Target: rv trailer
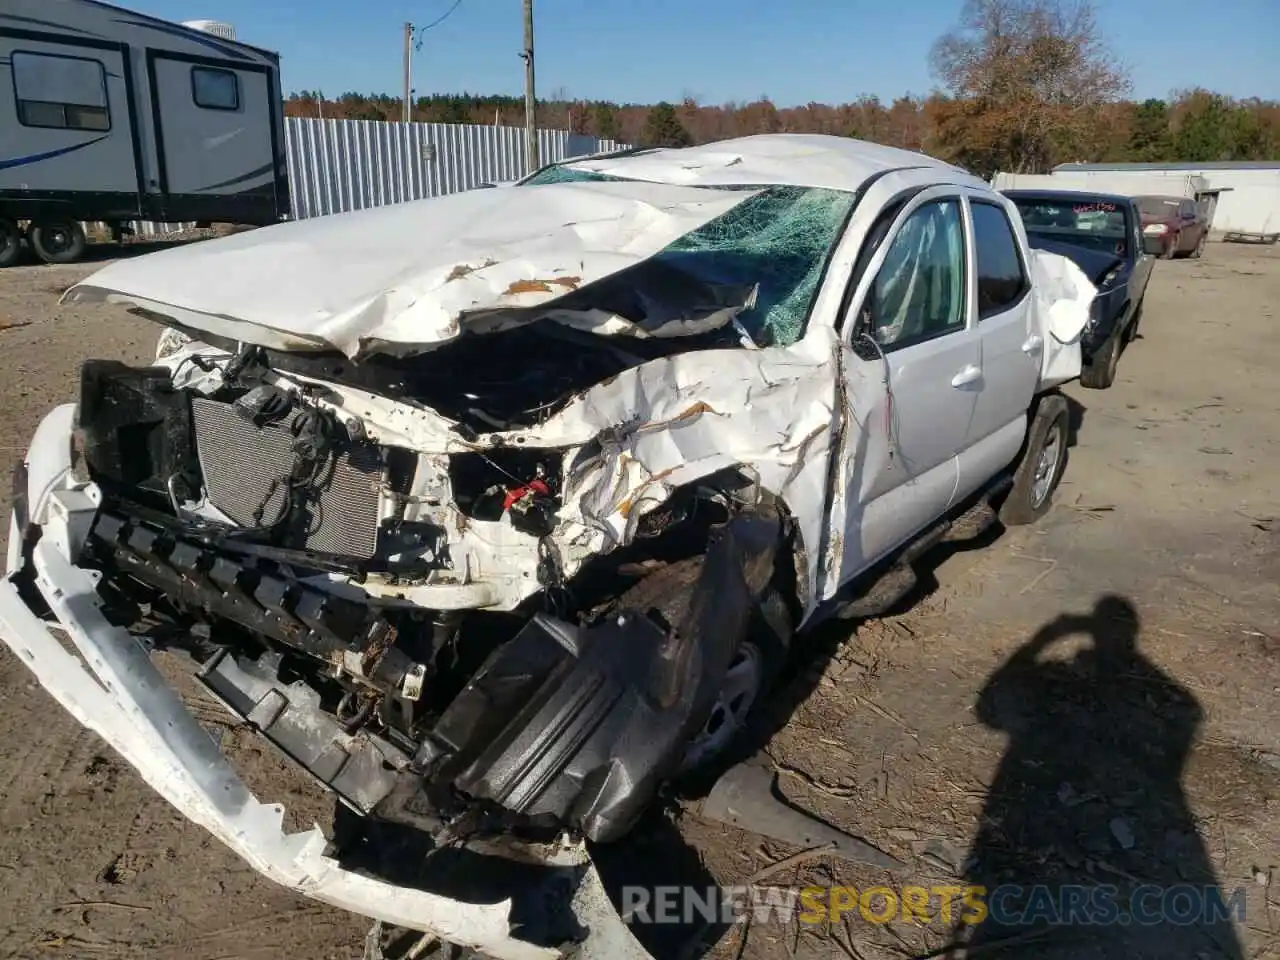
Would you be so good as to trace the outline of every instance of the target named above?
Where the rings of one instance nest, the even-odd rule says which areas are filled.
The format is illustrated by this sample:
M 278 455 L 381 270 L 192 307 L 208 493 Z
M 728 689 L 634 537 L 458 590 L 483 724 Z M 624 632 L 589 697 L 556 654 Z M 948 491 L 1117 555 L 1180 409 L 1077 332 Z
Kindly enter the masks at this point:
M 288 217 L 289 201 L 278 55 L 212 33 L 153 18 L 93 0 L 3 0 L 0 4 L 0 267 L 17 261 L 24 238 L 36 255 L 48 263 L 78 260 L 85 248 L 84 221 L 106 222 L 117 240 L 127 222 L 135 220 L 265 225 Z

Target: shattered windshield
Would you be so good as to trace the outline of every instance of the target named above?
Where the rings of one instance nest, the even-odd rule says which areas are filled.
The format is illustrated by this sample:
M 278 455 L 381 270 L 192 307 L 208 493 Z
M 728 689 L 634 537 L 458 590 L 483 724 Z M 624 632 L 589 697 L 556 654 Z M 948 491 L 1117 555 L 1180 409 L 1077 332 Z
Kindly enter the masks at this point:
M 849 192 L 805 187 L 779 186 L 768 188 L 727 213 L 675 241 L 656 257 L 706 282 L 717 284 L 758 284 L 756 299 L 736 318 L 758 345 L 789 345 L 800 339 L 827 259 L 856 200 Z
M 766 187 L 730 211 L 676 240 L 649 261 L 653 264 L 678 270 L 709 286 L 727 288 L 756 287 L 754 299 L 736 316 L 736 322 L 758 346 L 789 345 L 800 339 L 827 260 L 856 200 L 855 195 L 845 191 L 785 185 Z M 525 185 L 571 182 L 617 181 L 623 178 L 554 165 L 536 173 Z M 739 187 L 710 189 L 756 189 Z
M 571 182 L 615 182 L 623 179 L 614 176 L 583 170 L 577 170 L 558 164 L 553 164 L 535 173 L 522 182 L 521 186 Z

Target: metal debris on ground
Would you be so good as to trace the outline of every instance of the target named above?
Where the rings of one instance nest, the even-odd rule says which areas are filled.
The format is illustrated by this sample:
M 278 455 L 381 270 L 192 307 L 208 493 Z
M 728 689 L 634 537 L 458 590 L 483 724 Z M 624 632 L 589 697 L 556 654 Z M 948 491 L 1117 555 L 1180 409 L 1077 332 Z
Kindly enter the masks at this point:
M 902 862 L 861 839 L 841 831 L 813 815 L 790 804 L 778 789 L 776 771 L 757 762 L 749 761 L 732 768 L 719 779 L 696 811 L 703 818 L 733 825 L 779 841 L 816 850 L 851 860 L 891 869 L 902 867 Z
M 1128 821 L 1124 818 L 1116 817 L 1109 822 L 1110 830 L 1119 845 L 1124 849 L 1132 849 L 1135 843 L 1133 831 Z

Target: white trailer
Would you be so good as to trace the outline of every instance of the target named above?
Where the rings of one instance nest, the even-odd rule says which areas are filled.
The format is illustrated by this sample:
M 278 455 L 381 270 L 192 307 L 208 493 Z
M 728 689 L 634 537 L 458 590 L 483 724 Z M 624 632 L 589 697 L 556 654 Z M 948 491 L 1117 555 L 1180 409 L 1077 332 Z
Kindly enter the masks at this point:
M 24 241 L 47 263 L 77 260 L 85 248 L 84 221 L 106 221 L 118 237 L 124 223 L 134 220 L 264 225 L 289 216 L 289 197 L 278 55 L 243 43 L 92 0 L 4 0 L 0 5 L 0 267 L 17 261 Z
M 1092 171 L 1056 170 L 1050 174 L 1021 174 L 997 172 L 990 182 L 998 190 L 1065 190 L 1111 194 L 1123 196 L 1174 196 L 1197 200 L 1210 189 L 1205 178 L 1188 174 L 1177 177 L 1130 173 L 1118 171 Z

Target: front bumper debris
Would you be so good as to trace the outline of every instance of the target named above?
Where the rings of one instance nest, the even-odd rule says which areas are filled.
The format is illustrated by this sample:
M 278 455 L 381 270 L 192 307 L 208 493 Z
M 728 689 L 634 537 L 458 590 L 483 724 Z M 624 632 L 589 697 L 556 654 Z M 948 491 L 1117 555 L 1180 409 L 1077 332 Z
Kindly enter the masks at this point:
M 205 828 L 264 876 L 303 895 L 341 908 L 511 960 L 560 957 L 567 951 L 584 958 L 638 958 L 649 957 L 617 914 L 585 852 L 559 873 L 553 888 L 522 889 L 500 902 L 471 903 L 353 873 L 325 854 L 327 840 L 318 827 L 291 836 L 282 831 L 283 806 L 259 801 L 246 787 L 209 736 L 185 708 L 135 638 L 105 619 L 96 592 L 96 575 L 73 564 L 54 537 L 43 537 L 30 548 L 27 566 L 0 579 L 0 635 L 45 689 L 82 724 L 100 735 L 138 771 L 146 782 L 187 817 Z M 563 897 L 582 931 L 581 939 L 564 945 L 535 943 L 521 938 L 518 917 L 545 910 L 548 895 Z M 28 576 L 79 656 L 66 649 L 24 599 L 17 580 Z M 10 543 L 21 542 L 16 516 L 10 530 Z

